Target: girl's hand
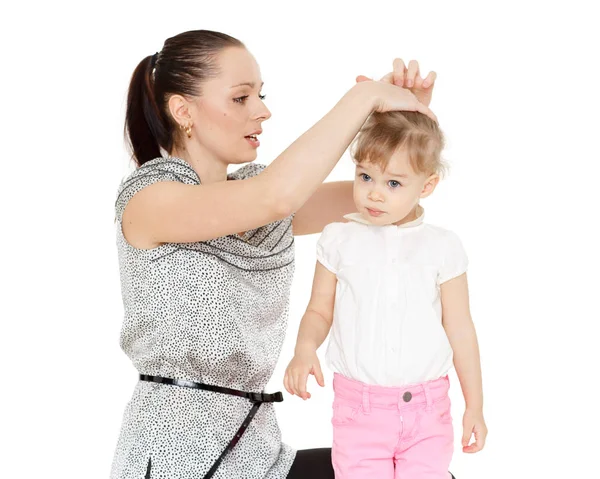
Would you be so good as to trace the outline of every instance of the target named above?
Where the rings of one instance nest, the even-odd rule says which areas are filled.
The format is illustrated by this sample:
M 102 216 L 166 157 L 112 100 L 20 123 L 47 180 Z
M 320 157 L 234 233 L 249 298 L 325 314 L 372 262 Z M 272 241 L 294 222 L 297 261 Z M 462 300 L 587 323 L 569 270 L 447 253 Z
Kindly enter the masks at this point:
M 324 388 L 324 379 L 318 358 L 315 350 L 309 349 L 304 349 L 296 352 L 295 356 L 291 361 L 286 370 L 284 378 L 284 384 L 285 388 L 290 394 L 299 396 L 304 400 L 311 398 L 311 394 L 307 392 L 306 387 L 308 376 L 310 374 L 314 375 L 319 385 Z
M 474 410 L 466 409 L 463 419 L 463 435 L 462 440 L 463 452 L 468 453 L 475 453 L 481 451 L 484 447 L 488 431 L 483 417 L 483 413 L 481 409 Z M 472 434 L 475 436 L 475 443 L 470 445 L 469 444 Z
M 423 79 L 420 74 L 419 64 L 416 60 L 411 60 L 407 69 L 402 59 L 396 58 L 393 63 L 393 71 L 384 76 L 380 81 L 385 82 L 409 89 L 417 98 L 420 102 L 427 106 L 430 104 L 433 90 L 437 75 L 435 72 L 429 72 L 427 76 Z M 357 82 L 371 81 L 371 79 L 363 75 L 359 75 L 356 79 Z

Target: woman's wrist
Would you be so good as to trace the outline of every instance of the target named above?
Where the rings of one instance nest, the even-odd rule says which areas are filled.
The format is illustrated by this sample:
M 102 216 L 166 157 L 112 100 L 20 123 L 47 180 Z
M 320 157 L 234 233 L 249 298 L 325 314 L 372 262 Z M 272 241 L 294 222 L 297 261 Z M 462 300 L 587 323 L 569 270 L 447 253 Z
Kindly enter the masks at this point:
M 368 114 L 372 113 L 376 108 L 379 103 L 379 98 L 377 89 L 374 86 L 374 82 L 365 81 L 356 84 L 349 90 L 345 96 L 349 97 L 353 103 L 360 107 L 364 107 Z

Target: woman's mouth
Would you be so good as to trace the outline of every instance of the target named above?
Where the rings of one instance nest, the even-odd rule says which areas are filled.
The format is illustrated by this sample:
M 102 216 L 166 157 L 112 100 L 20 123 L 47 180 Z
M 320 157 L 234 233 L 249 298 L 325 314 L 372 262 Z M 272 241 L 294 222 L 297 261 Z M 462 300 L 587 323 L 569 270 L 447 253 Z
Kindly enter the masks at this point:
M 244 137 L 253 148 L 257 148 L 260 146 L 260 142 L 258 139 L 258 135 L 261 133 L 259 132 L 248 135 Z

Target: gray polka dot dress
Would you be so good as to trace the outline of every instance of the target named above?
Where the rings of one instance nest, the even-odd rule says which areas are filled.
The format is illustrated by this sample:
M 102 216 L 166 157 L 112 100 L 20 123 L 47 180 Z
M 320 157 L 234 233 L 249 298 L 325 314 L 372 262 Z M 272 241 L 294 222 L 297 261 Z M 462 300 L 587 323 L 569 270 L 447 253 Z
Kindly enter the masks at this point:
M 117 240 L 124 313 L 120 342 L 123 349 L 140 373 L 199 382 L 253 392 L 263 391 L 272 374 L 281 349 L 287 323 L 289 293 L 294 269 L 294 241 L 290 217 L 247 232 L 242 236 L 232 235 L 198 243 L 165 244 L 151 250 L 140 250 L 131 246 L 122 235 L 121 218 L 128 201 L 142 188 L 159 181 L 177 181 L 188 184 L 200 184 L 200 179 L 188 163 L 178 158 L 157 158 L 140 167 L 126 178 L 119 187 L 116 204 Z M 234 436 L 253 405 L 248 399 L 212 392 L 141 381 L 136 386 L 125 411 L 111 473 L 111 479 L 199 479 L 203 477 Z M 264 403 L 237 445 L 229 452 L 213 477 L 217 479 L 281 479 L 286 477 L 295 456 L 295 451 L 282 443 L 273 403 Z M 238 180 L 257 175 L 264 169 L 263 165 L 249 164 L 228 175 L 228 180 Z

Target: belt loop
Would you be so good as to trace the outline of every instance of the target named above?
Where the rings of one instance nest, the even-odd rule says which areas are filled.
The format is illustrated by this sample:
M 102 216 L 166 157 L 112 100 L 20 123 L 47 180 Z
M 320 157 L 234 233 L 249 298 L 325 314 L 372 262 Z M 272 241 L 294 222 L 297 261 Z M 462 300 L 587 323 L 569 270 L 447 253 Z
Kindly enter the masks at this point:
M 369 389 L 369 385 L 365 384 L 363 384 L 362 401 L 363 411 L 366 415 L 370 414 L 370 403 L 369 396 L 370 392 Z
M 426 404 L 427 402 L 426 410 L 431 412 L 432 408 L 432 404 L 433 404 L 431 396 L 430 385 L 428 382 L 422 384 L 423 389 L 426 399 Z

